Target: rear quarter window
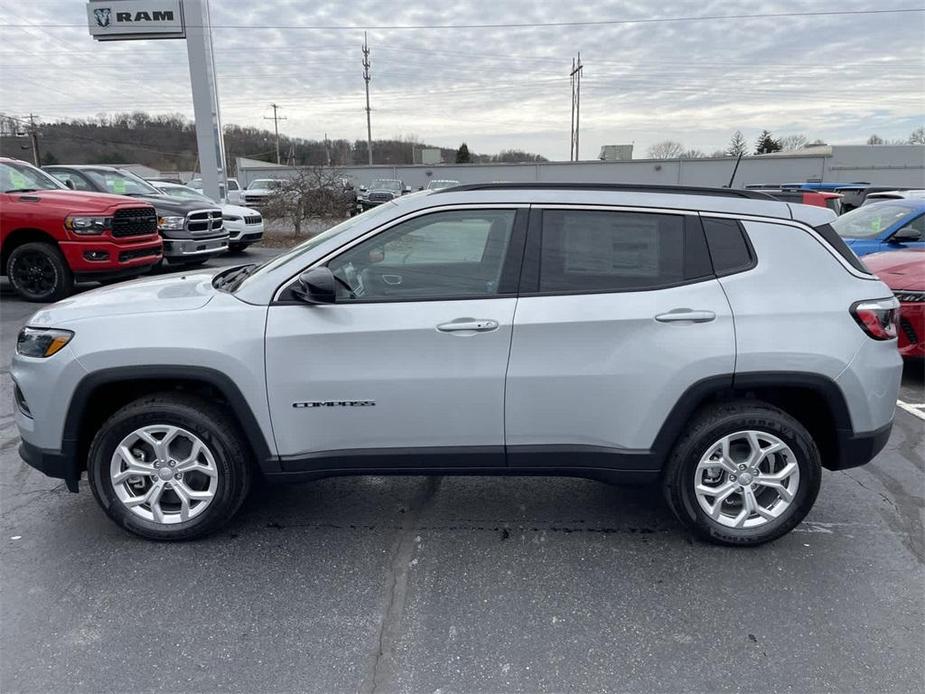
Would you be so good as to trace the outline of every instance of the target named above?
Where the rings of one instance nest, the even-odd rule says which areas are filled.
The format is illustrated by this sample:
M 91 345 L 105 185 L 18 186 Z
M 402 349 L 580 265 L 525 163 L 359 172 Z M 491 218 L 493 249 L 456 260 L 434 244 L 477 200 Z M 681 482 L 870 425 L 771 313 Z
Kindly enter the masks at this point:
M 756 256 L 740 223 L 736 220 L 717 218 L 702 218 L 704 231 L 715 274 L 719 277 L 740 272 L 750 269 L 756 265 Z

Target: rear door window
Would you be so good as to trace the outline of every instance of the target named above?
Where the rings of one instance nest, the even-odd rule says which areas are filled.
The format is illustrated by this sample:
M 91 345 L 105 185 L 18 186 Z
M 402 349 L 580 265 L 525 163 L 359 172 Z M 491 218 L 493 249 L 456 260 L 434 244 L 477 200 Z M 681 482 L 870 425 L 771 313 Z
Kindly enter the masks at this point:
M 738 221 L 730 219 L 716 218 L 703 218 L 703 226 L 714 270 L 717 276 L 724 276 L 749 269 L 755 265 L 755 258 L 744 231 Z
M 696 218 L 679 215 L 598 210 L 563 210 L 547 209 L 542 212 L 542 228 L 539 257 L 538 290 L 542 293 L 636 291 L 676 285 L 711 275 L 703 237 L 696 224 Z

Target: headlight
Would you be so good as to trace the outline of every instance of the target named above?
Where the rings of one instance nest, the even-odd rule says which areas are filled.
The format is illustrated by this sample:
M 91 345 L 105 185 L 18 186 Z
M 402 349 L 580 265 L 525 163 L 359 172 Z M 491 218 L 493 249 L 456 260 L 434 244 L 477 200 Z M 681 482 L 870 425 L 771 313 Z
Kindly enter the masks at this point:
M 231 222 L 241 221 L 242 218 L 238 216 L 232 215 L 224 215 L 223 213 L 222 218 L 225 221 L 233 221 Z
M 77 234 L 96 235 L 101 234 L 111 226 L 111 218 L 99 216 L 68 215 L 65 219 L 65 228 Z
M 17 353 L 22 356 L 43 358 L 52 356 L 68 344 L 75 334 L 71 331 L 58 329 L 49 329 L 25 327 L 19 332 L 16 348 Z
M 181 216 L 168 216 L 164 217 L 158 217 L 158 230 L 181 230 L 185 228 L 186 218 Z

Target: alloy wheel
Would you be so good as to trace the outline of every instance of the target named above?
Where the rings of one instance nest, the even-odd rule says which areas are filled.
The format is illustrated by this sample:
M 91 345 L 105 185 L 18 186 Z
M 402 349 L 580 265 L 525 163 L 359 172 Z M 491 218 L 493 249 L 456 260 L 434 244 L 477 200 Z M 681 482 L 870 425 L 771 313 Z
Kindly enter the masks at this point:
M 726 527 L 744 529 L 760 527 L 777 519 L 792 505 L 800 483 L 799 465 L 791 448 L 776 436 L 763 431 L 745 430 L 724 436 L 708 448 L 697 465 L 694 476 L 695 496 L 700 507 L 712 520 Z
M 186 429 L 170 425 L 149 425 L 137 429 L 124 438 L 114 451 L 110 465 L 110 479 L 116 495 L 130 512 L 146 520 L 167 525 L 185 522 L 202 514 L 214 499 L 219 477 L 214 455 L 201 439 Z
M 16 258 L 10 270 L 11 278 L 14 285 L 29 294 L 39 297 L 52 293 L 57 285 L 58 280 L 57 271 L 51 259 L 42 252 L 30 250 L 23 250 Z

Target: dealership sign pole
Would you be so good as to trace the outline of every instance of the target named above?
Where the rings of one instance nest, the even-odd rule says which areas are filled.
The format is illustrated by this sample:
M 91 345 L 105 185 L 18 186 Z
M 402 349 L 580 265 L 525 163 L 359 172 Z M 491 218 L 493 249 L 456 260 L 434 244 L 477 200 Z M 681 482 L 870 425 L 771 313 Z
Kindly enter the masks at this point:
M 154 39 L 185 39 L 187 46 L 200 168 L 204 193 L 217 200 L 225 200 L 227 185 L 224 144 L 221 123 L 212 46 L 210 14 L 207 0 L 90 0 L 87 5 L 88 23 L 91 36 L 99 41 Z

